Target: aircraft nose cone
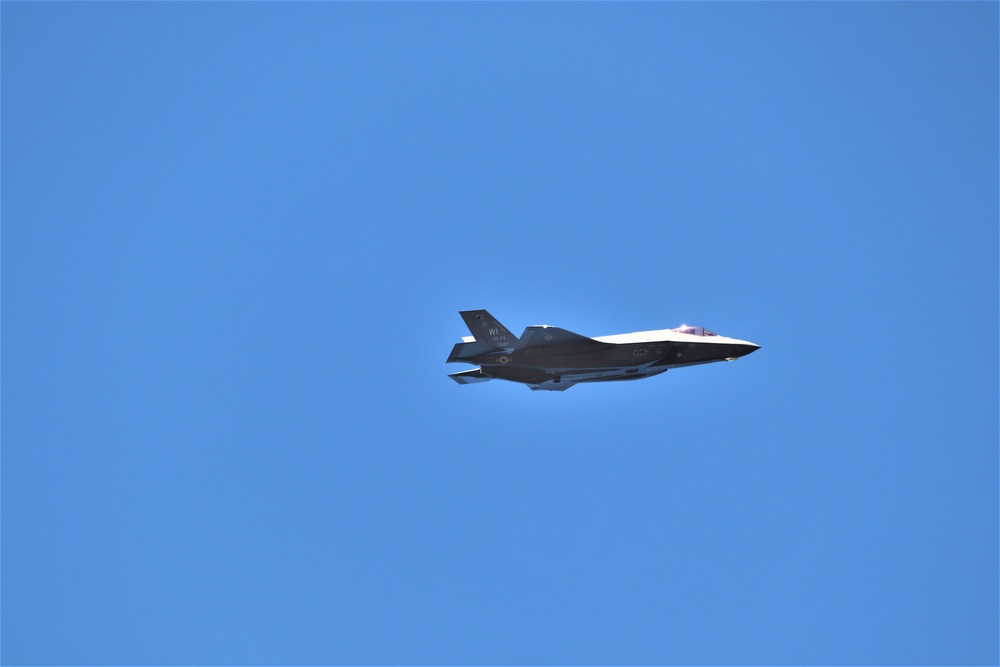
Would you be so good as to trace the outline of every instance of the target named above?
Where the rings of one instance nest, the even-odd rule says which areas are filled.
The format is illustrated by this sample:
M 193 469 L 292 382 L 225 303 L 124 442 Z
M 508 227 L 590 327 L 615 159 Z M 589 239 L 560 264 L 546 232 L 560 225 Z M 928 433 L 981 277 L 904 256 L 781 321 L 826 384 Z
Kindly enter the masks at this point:
M 731 350 L 731 358 L 738 358 L 746 356 L 759 349 L 761 347 L 750 342 L 740 343 L 741 344 L 732 345 Z

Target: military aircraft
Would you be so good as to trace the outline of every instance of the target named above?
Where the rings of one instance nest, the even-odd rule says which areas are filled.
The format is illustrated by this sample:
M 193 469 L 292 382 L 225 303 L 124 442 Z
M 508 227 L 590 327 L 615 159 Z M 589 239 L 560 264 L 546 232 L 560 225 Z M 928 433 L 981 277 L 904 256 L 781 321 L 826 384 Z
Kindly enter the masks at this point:
M 660 374 L 670 369 L 720 361 L 731 361 L 756 351 L 760 346 L 750 342 L 721 336 L 702 327 L 683 325 L 677 328 L 629 333 L 590 338 L 556 327 L 546 325 L 528 326 L 519 339 L 485 310 L 459 311 L 473 336 L 463 336 L 463 342 L 455 345 L 446 362 L 476 363 L 477 368 L 451 374 L 451 378 L 460 384 L 470 384 L 500 379 L 526 384 L 533 390 L 563 391 L 578 383 L 640 379 Z

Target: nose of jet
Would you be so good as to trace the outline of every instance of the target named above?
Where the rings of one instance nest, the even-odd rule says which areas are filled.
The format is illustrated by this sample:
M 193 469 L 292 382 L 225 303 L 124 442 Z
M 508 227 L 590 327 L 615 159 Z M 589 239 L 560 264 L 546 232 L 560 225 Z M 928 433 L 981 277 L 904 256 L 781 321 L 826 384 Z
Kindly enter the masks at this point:
M 731 346 L 731 354 L 730 358 L 737 358 L 746 356 L 759 349 L 760 349 L 760 346 L 746 341 L 742 341 L 739 343 Z

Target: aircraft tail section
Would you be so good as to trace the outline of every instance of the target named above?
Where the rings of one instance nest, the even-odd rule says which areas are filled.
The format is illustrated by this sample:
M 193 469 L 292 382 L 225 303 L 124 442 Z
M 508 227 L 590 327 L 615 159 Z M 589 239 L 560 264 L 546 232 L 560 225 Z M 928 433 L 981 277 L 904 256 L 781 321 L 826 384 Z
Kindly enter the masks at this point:
M 465 361 L 471 363 L 473 358 L 479 355 L 498 351 L 497 348 L 492 342 L 467 342 L 455 344 L 451 353 L 448 358 L 446 363 Z
M 501 324 L 487 310 L 459 311 L 477 343 L 489 343 L 489 349 L 513 349 L 518 346 L 519 339 Z

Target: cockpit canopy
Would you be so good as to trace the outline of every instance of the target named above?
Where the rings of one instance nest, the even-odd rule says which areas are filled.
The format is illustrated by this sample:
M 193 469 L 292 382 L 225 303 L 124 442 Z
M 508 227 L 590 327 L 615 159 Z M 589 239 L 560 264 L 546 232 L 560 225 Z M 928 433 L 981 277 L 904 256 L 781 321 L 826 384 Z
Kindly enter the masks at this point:
M 717 336 L 718 334 L 700 326 L 682 325 L 678 327 L 670 330 L 680 333 L 699 336 Z

